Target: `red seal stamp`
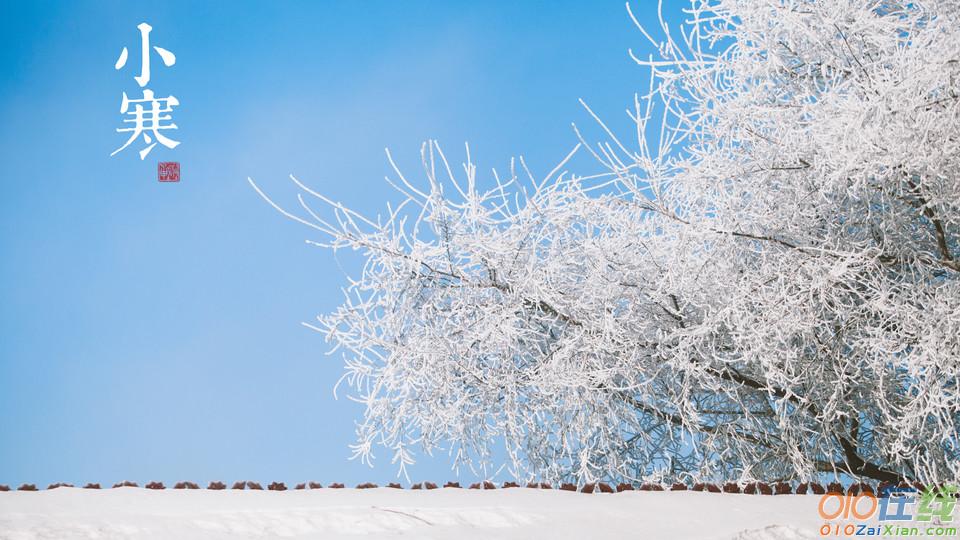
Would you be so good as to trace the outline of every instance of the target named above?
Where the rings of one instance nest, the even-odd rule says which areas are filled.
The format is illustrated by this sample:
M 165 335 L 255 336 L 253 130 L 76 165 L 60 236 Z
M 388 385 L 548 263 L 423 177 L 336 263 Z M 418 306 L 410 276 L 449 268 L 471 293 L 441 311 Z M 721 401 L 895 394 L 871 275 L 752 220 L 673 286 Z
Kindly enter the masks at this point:
M 180 182 L 180 166 L 179 162 L 158 162 L 158 182 Z

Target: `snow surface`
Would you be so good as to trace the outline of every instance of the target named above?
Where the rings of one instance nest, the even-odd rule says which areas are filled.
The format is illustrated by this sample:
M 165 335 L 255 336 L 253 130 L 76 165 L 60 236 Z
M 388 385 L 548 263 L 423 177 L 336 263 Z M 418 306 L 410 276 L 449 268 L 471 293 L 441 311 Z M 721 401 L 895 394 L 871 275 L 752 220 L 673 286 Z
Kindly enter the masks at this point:
M 592 538 L 697 539 L 750 540 L 819 538 L 818 528 L 823 524 L 817 513 L 818 497 L 799 495 L 769 496 L 676 492 L 632 492 L 590 495 L 553 490 L 517 489 L 480 490 L 446 489 L 419 491 L 388 489 L 329 489 L 277 492 L 262 491 L 154 490 L 127 488 L 96 490 L 61 488 L 43 492 L 0 492 L 0 540 L 65 539 L 177 539 L 314 538 L 397 537 L 464 540 L 471 539 Z

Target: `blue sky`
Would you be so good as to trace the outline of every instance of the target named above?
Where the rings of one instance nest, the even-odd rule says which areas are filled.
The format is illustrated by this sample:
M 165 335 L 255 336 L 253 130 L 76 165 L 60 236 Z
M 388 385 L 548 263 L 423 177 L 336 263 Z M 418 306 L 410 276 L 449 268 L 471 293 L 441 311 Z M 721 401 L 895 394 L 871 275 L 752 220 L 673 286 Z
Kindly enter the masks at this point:
M 320 192 L 373 214 L 397 196 L 382 179 L 389 171 L 383 150 L 388 146 L 403 169 L 417 176 L 421 141 L 437 138 L 458 163 L 466 140 L 480 170 L 505 169 L 511 156 L 524 155 L 534 172 L 547 173 L 576 143 L 570 123 L 591 124 L 576 99 L 583 98 L 612 125 L 628 129 L 624 111 L 647 77 L 627 56 L 629 46 L 644 57 L 651 49 L 631 23 L 621 1 L 604 2 L 155 2 L 5 2 L 0 8 L 0 183 L 0 483 L 216 480 L 390 482 L 397 474 L 384 451 L 374 469 L 347 459 L 360 406 L 331 392 L 343 369 L 340 356 L 327 356 L 323 338 L 299 324 L 337 307 L 346 279 L 331 253 L 305 245 L 310 231 L 277 215 L 245 182 L 249 175 L 281 203 L 296 203 L 286 175 L 291 173 Z M 178 63 L 166 69 L 154 54 L 151 87 L 158 96 L 175 95 L 182 104 L 172 113 L 180 130 L 166 133 L 183 143 L 173 151 L 159 146 L 141 162 L 138 142 L 112 158 L 108 155 L 126 140 L 117 132 L 121 92 L 139 94 L 139 22 L 152 24 L 151 43 L 175 52 Z M 447 458 L 424 458 L 410 471 L 413 481 L 456 479 Z M 157 161 L 180 161 L 183 179 L 178 185 L 156 181 Z M 657 4 L 640 0 L 632 5 L 639 19 L 654 24 Z M 123 71 L 113 67 L 123 46 L 132 53 Z M 676 21 L 681 2 L 667 2 Z

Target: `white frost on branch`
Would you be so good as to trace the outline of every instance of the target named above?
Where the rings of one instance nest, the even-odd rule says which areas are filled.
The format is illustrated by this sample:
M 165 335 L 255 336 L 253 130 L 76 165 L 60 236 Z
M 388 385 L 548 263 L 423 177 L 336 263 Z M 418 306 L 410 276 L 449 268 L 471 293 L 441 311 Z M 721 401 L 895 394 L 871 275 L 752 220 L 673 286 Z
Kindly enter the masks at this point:
M 366 460 L 375 446 L 387 447 L 401 470 L 414 461 L 414 445 L 429 453 L 445 446 L 458 464 L 486 473 L 504 464 L 515 477 L 556 481 L 637 480 L 653 476 L 758 479 L 811 479 L 823 474 L 894 480 L 944 481 L 960 479 L 960 29 L 960 9 L 955 1 L 835 0 L 695 0 L 678 36 L 663 22 L 656 45 L 661 58 L 636 61 L 650 71 L 650 86 L 628 112 L 636 125 L 636 140 L 626 144 L 604 125 L 607 142 L 581 145 L 602 167 L 581 177 L 566 170 L 570 156 L 543 179 L 530 174 L 522 160 L 505 176 L 480 181 L 471 158 L 456 172 L 434 141 L 422 148 L 425 182 L 415 183 L 398 171 L 391 183 L 404 199 L 379 219 L 368 219 L 297 182 L 301 212 L 278 211 L 317 230 L 319 247 L 360 250 L 366 262 L 338 310 L 312 324 L 345 355 L 347 384 L 366 407 L 354 451 Z

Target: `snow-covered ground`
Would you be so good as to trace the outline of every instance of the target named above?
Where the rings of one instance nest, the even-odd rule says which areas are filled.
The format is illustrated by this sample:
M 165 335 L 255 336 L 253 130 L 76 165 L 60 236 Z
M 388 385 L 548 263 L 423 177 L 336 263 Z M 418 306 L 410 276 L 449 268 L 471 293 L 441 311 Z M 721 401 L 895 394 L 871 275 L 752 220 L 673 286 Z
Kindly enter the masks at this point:
M 590 495 L 552 490 L 518 489 L 479 490 L 449 489 L 418 491 L 388 489 L 327 489 L 282 492 L 250 491 L 167 490 L 157 491 L 135 488 L 92 490 L 61 488 L 49 491 L 0 493 L 0 540 L 63 539 L 179 539 L 311 538 L 398 537 L 465 540 L 474 538 L 545 539 L 566 538 L 723 539 L 818 539 L 819 520 L 816 495 L 765 496 L 678 492 L 635 492 Z

